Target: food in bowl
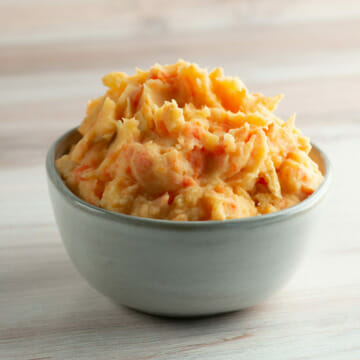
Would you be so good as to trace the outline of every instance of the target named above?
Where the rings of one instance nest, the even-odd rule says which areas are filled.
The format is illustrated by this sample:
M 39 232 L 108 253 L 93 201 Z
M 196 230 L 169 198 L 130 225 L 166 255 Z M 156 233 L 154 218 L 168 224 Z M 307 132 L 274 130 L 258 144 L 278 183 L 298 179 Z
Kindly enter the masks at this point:
M 107 74 L 102 81 L 108 89 L 105 95 L 89 102 L 86 116 L 79 128 L 82 138 L 71 148 L 69 153 L 56 160 L 56 167 L 71 191 L 90 204 L 112 211 L 141 217 L 182 221 L 222 220 L 255 216 L 274 212 L 297 204 L 313 193 L 324 179 L 316 164 L 309 156 L 311 145 L 294 125 L 294 116 L 285 122 L 275 115 L 274 111 L 282 96 L 267 97 L 250 93 L 240 79 L 225 77 L 222 70 L 218 68 L 209 73 L 195 64 L 180 61 L 172 65 L 155 65 L 148 71 L 139 70 L 132 76 L 118 72 Z

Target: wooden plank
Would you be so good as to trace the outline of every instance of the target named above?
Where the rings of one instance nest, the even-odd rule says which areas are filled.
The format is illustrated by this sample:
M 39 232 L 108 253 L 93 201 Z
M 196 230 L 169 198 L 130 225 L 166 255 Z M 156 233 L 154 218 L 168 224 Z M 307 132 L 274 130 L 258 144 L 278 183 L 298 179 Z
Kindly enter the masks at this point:
M 2 1 L 0 5 L 0 31 L 3 35 L 0 40 L 0 44 L 11 44 L 42 43 L 50 41 L 71 41 L 71 39 L 97 39 L 139 36 L 146 34 L 187 32 L 192 34 L 213 29 L 236 29 L 239 24 L 251 25 L 278 24 L 282 25 L 292 23 L 307 24 L 313 22 L 349 21 L 360 18 L 360 6 L 357 0 L 334 0 L 330 1 L 320 0 L 286 1 L 280 0 L 269 1 L 261 0 L 255 2 L 250 0 L 238 1 L 232 0 L 224 2 L 203 0 L 197 1 L 195 6 L 191 0 L 166 2 L 162 0 L 151 1 L 141 0 L 128 2 L 124 1 L 104 1 L 100 2 L 79 0 L 73 1 L 33 1 Z
M 321 27 L 316 23 L 306 24 L 290 24 L 285 27 L 281 26 L 240 24 L 233 30 L 219 29 L 196 33 L 191 35 L 184 33 L 172 34 L 164 30 L 154 33 L 150 31 L 132 37 L 128 35 L 124 40 L 118 37 L 99 39 L 71 39 L 58 42 L 48 41 L 44 44 L 4 45 L 0 47 L 0 74 L 9 74 L 45 72 L 51 71 L 56 72 L 67 70 L 80 70 L 103 67 L 116 68 L 120 65 L 129 68 L 133 68 L 135 64 L 140 67 L 146 67 L 157 61 L 164 63 L 173 62 L 179 57 L 200 62 L 207 66 L 249 63 L 255 66 L 267 61 L 269 66 L 277 66 L 285 61 L 290 64 L 297 58 L 303 58 L 304 66 L 312 66 L 312 57 L 323 56 L 325 67 L 334 66 L 344 72 L 349 70 L 358 72 L 358 53 L 360 46 L 360 35 L 358 31 L 358 20 L 352 20 L 333 23 L 324 23 Z M 264 54 L 269 54 L 265 59 Z M 280 70 L 276 75 L 281 75 Z M 337 51 L 333 52 L 335 46 Z M 347 62 L 347 66 L 342 65 Z

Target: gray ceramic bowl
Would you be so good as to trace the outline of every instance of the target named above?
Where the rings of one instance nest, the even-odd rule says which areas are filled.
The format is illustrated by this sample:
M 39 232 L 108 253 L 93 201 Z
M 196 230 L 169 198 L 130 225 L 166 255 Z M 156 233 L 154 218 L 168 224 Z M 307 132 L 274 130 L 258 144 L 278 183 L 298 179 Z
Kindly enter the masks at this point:
M 293 273 L 298 264 L 316 221 L 318 205 L 328 191 L 331 174 L 330 164 L 325 155 L 315 146 L 312 155 L 325 175 L 325 180 L 315 193 L 298 205 L 275 213 L 243 219 L 220 221 L 190 222 L 176 222 L 135 217 L 112 212 L 90 205 L 73 194 L 66 186 L 55 168 L 54 160 L 69 150 L 70 145 L 79 139 L 79 133 L 73 129 L 61 137 L 49 150 L 46 163 L 49 188 L 56 219 L 66 249 L 77 269 L 93 287 L 116 302 L 135 309 L 154 314 L 173 316 L 198 316 L 233 311 L 257 304 L 283 286 Z

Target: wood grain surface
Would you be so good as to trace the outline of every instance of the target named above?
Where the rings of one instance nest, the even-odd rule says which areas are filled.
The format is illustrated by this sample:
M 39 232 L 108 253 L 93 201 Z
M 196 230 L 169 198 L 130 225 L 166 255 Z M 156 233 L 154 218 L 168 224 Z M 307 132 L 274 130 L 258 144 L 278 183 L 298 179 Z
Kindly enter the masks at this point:
M 360 359 L 360 195 L 359 191 L 360 123 L 360 2 L 356 0 L 190 1 L 101 1 L 79 0 L 48 1 L 32 0 L 0 0 L 0 332 L 0 360 L 44 360 L 101 359 L 135 360 L 320 359 Z M 331 192 L 323 207 L 321 221 L 315 225 L 314 236 L 306 258 L 296 275 L 284 289 L 262 304 L 248 310 L 216 317 L 186 320 L 163 319 L 149 316 L 116 306 L 90 288 L 73 267 L 63 248 L 53 217 L 46 186 L 44 160 L 47 149 L 60 134 L 81 122 L 87 100 L 102 93 L 101 75 L 114 70 L 134 72 L 135 66 L 146 68 L 155 62 L 171 63 L 180 57 L 207 67 L 223 66 L 227 74 L 240 76 L 251 90 L 271 95 L 286 93 L 277 113 L 285 118 L 297 112 L 297 125 L 329 154 L 334 168 L 334 179 Z

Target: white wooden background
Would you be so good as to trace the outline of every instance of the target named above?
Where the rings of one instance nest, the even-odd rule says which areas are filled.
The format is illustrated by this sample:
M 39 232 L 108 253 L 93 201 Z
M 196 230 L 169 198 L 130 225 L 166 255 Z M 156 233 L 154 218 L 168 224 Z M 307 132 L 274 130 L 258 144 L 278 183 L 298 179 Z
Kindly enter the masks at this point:
M 360 359 L 360 163 L 360 2 L 356 0 L 312 0 L 172 1 L 0 0 L 0 360 L 51 360 L 96 359 L 138 360 L 209 359 Z M 145 68 L 156 62 L 175 62 L 179 57 L 210 67 L 223 65 L 227 74 L 240 76 L 251 89 L 271 95 L 283 92 L 287 95 L 277 112 L 285 117 L 297 111 L 297 125 L 328 153 L 334 165 L 335 175 L 332 191 L 323 210 L 323 219 L 318 225 L 307 257 L 293 280 L 280 292 L 264 303 L 249 310 L 211 318 L 187 320 L 171 320 L 152 317 L 117 307 L 89 287 L 76 272 L 65 253 L 55 226 L 46 188 L 44 161 L 47 148 L 60 134 L 81 121 L 87 100 L 102 93 L 101 76 L 107 72 L 117 70 L 133 72 L 136 65 Z

